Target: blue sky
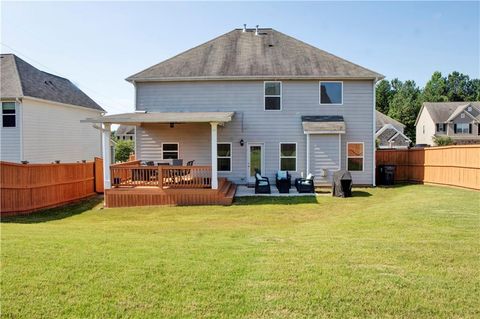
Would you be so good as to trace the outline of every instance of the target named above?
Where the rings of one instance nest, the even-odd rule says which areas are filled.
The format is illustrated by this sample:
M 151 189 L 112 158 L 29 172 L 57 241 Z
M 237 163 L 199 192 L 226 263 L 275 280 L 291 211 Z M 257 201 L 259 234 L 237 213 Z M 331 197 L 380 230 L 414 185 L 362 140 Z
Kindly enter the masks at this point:
M 383 74 L 389 79 L 397 77 L 402 80 L 413 79 L 420 85 L 424 84 L 436 69 L 445 73 L 457 70 L 476 78 L 480 77 L 479 46 L 480 7 L 478 2 L 282 2 L 214 2 L 206 3 L 192 2 L 44 2 L 32 3 L 3 1 L 1 5 L 1 34 L 2 52 L 13 52 L 40 69 L 67 77 L 98 102 L 111 113 L 133 111 L 133 86 L 124 80 L 128 76 L 192 47 L 247 23 L 251 27 L 258 24 L 262 27 L 271 27 L 339 56 Z

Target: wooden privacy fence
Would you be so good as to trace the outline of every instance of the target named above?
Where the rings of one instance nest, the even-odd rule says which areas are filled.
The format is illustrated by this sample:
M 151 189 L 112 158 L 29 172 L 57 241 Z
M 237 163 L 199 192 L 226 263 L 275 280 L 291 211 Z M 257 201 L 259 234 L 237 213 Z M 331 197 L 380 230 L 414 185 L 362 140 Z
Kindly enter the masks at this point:
M 61 205 L 77 200 L 91 196 L 98 192 L 103 192 L 103 180 L 102 159 L 96 159 L 92 162 L 78 163 L 42 164 L 20 164 L 5 162 L 0 162 L 0 182 L 1 202 L 0 211 L 2 215 L 32 212 L 38 210 Z M 101 185 L 101 188 L 96 188 L 96 184 Z
M 461 187 L 480 190 L 480 145 L 459 145 L 452 146 L 425 148 L 416 148 L 405 150 L 378 150 L 376 153 L 376 165 L 395 165 L 395 181 L 402 181 L 437 184 Z

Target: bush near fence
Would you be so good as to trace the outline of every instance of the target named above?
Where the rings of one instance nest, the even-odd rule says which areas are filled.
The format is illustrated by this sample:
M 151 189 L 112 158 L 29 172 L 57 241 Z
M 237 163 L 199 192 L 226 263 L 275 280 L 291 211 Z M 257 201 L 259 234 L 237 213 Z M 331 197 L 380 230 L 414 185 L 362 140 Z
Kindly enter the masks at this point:
M 400 182 L 411 182 L 437 184 L 480 190 L 480 145 L 458 145 L 454 146 L 423 148 L 414 148 L 406 150 L 378 150 L 376 153 L 376 162 L 377 168 L 381 165 L 396 165 L 395 181 Z
M 5 162 L 0 162 L 0 195 L 1 201 L 0 210 L 1 216 L 33 212 L 39 210 L 62 205 L 94 195 L 98 192 L 103 192 L 103 178 L 102 159 L 96 158 L 95 161 L 82 163 L 37 164 L 20 164 Z

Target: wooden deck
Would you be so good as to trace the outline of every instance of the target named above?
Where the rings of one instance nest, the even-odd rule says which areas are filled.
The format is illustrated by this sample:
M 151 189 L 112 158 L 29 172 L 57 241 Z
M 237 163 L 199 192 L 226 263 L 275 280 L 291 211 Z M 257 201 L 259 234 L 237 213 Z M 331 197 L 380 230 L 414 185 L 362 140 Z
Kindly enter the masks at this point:
M 164 205 L 176 206 L 197 205 L 231 205 L 236 191 L 236 185 L 224 178 L 219 178 L 219 186 L 217 190 L 209 188 L 162 188 L 155 186 L 118 187 L 105 190 L 105 206 L 110 208 L 117 207 L 149 206 Z

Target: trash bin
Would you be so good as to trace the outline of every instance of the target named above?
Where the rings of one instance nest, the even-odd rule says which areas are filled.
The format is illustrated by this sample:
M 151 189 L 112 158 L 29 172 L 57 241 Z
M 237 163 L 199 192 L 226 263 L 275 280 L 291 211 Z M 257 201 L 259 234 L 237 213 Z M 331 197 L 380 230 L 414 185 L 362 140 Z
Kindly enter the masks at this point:
M 393 165 L 381 165 L 379 166 L 379 170 L 380 184 L 383 185 L 394 185 L 395 171 L 395 166 Z
M 352 195 L 352 178 L 350 172 L 349 172 L 345 170 L 342 170 L 338 171 L 333 174 L 332 191 L 332 196 L 341 197 L 351 197 Z

